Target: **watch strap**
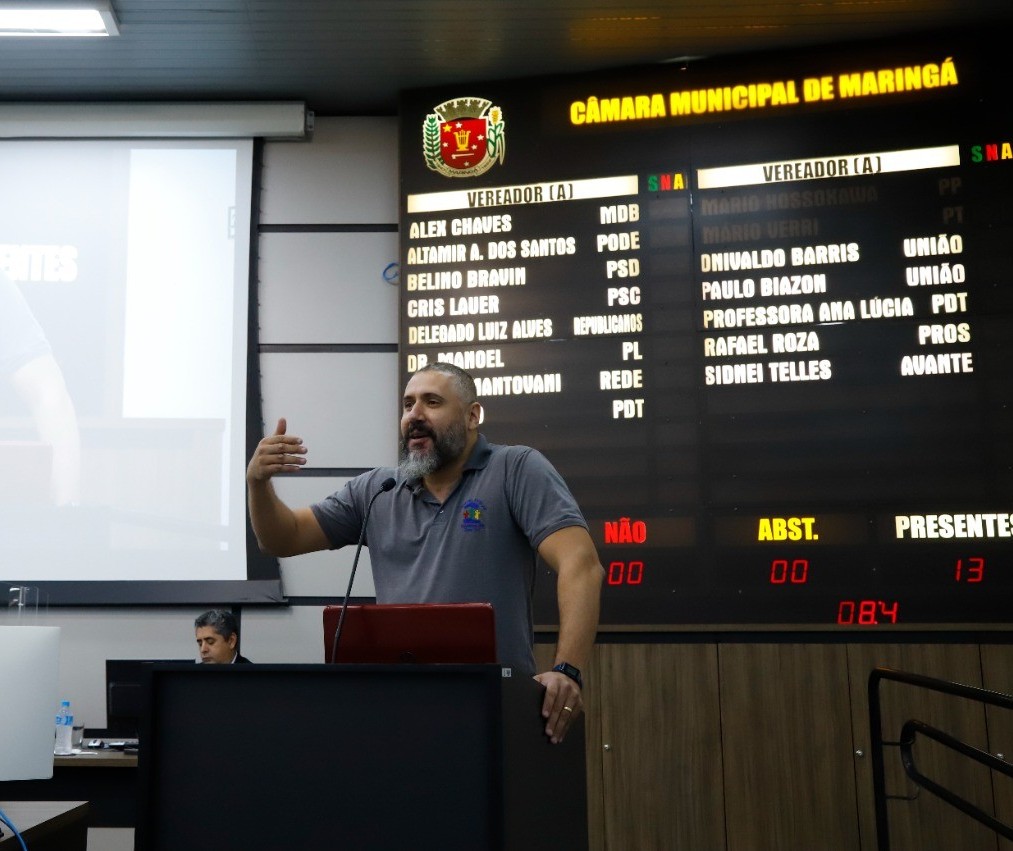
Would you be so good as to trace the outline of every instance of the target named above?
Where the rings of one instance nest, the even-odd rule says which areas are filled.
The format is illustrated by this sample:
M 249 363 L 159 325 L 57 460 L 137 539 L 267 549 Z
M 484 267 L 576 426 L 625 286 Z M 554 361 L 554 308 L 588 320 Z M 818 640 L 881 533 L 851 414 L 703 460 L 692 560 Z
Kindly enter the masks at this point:
M 561 673 L 575 681 L 581 689 L 583 686 L 582 678 L 580 670 L 574 666 L 566 662 L 561 662 L 553 667 L 552 670 Z

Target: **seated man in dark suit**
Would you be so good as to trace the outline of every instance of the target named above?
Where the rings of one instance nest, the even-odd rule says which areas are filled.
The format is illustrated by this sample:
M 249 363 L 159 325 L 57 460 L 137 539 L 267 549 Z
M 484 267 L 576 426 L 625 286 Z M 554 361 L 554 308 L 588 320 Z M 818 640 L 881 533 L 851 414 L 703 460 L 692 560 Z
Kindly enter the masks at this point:
M 251 661 L 238 653 L 239 634 L 237 621 L 232 612 L 225 610 L 208 610 L 195 619 L 195 635 L 199 651 L 200 663 L 213 664 L 249 663 Z

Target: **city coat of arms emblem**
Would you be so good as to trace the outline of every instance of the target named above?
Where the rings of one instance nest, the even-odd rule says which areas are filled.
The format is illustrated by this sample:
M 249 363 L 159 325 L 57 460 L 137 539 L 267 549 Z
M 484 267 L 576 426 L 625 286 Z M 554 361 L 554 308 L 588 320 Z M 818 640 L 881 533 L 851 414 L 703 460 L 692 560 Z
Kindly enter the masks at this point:
M 482 174 L 497 162 L 503 162 L 505 151 L 505 124 L 501 108 L 482 98 L 469 97 L 451 99 L 435 107 L 423 122 L 423 154 L 428 168 L 449 177 L 470 177 Z

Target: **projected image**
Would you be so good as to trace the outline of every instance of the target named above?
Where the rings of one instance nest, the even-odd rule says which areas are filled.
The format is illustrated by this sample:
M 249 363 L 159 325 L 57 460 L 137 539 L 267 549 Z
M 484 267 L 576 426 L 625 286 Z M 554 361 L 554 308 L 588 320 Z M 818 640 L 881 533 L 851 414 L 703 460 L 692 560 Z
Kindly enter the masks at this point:
M 12 475 L 6 493 L 19 495 L 24 500 L 46 501 L 56 505 L 74 505 L 80 498 L 80 439 L 75 406 L 68 392 L 61 367 L 54 357 L 46 336 L 18 287 L 5 272 L 0 272 L 0 371 L 30 415 L 38 440 L 0 444 Z
M 7 142 L 0 144 L 0 175 L 6 198 L 0 213 L 0 471 L 0 561 L 4 575 L 13 581 L 168 579 L 246 579 L 246 564 L 243 490 L 251 142 L 88 142 Z

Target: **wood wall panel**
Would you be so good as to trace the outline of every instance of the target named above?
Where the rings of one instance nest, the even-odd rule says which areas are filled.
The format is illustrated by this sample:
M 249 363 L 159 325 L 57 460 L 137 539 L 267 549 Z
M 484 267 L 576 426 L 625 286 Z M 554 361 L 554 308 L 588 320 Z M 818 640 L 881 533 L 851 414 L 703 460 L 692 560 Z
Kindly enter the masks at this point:
M 591 851 L 680 851 L 877 851 L 868 714 L 868 675 L 877 665 L 999 691 L 1013 681 L 1013 649 L 1007 646 L 829 643 L 651 644 L 601 643 L 595 647 L 585 689 L 589 838 Z M 977 746 L 1004 753 L 1013 761 L 1013 712 L 989 711 L 979 704 L 893 683 L 883 684 L 884 735 L 895 740 L 905 719 L 915 717 Z M 914 802 L 892 801 L 888 803 L 891 851 L 1013 851 L 1013 845 L 923 790 Z M 1013 813 L 1013 781 L 980 768 L 920 737 L 915 756 L 922 770 L 990 812 L 1008 821 Z M 887 788 L 894 795 L 914 790 L 903 774 L 897 748 L 886 748 Z M 551 666 L 554 644 L 538 644 L 535 651 L 540 670 Z
M 867 755 L 857 763 L 862 849 L 876 850 L 876 834 L 868 710 L 868 676 L 876 666 L 973 686 L 982 686 L 978 644 L 852 644 L 848 649 L 852 687 L 855 746 Z M 887 806 L 891 851 L 996 851 L 996 835 L 938 798 L 921 789 L 915 801 L 889 801 Z M 899 683 L 883 681 L 880 690 L 884 740 L 898 741 L 903 723 L 911 718 L 923 721 L 977 747 L 987 747 L 985 712 L 980 704 Z M 914 756 L 920 771 L 991 813 L 992 809 L 992 788 L 988 770 L 956 755 L 924 737 L 918 737 Z M 899 748 L 887 747 L 884 751 L 886 790 L 890 795 L 909 795 L 916 791 L 903 772 Z
M 602 780 L 604 799 L 605 850 L 610 851 L 697 851 L 725 848 L 723 798 L 716 649 L 712 644 L 599 645 Z
M 989 644 L 981 646 L 982 679 L 984 688 L 1007 695 L 1013 695 L 1013 646 Z M 990 706 L 985 708 L 990 752 L 994 754 L 1001 754 L 1007 762 L 1013 763 L 1013 710 Z M 996 817 L 1008 825 L 1013 825 L 1013 779 L 993 772 L 993 787 Z M 1013 842 L 999 836 L 998 843 L 1000 851 L 1013 851 Z
M 843 645 L 815 644 L 742 644 L 720 646 L 721 714 L 727 818 L 728 851 L 784 851 L 788 849 L 854 849 L 859 848 L 846 649 Z

